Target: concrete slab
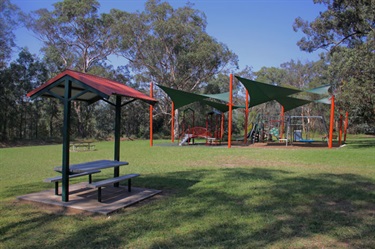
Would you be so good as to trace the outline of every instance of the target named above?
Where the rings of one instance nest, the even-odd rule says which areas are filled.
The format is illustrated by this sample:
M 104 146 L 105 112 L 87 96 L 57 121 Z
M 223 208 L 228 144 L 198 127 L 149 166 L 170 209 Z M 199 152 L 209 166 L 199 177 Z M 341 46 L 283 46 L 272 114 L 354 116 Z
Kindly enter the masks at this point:
M 18 200 L 55 206 L 64 209 L 72 209 L 78 211 L 107 215 L 121 209 L 132 205 L 162 192 L 159 190 L 140 188 L 132 186 L 132 191 L 129 193 L 126 186 L 115 187 L 109 186 L 102 189 L 102 202 L 97 201 L 97 189 L 86 188 L 86 182 L 81 183 L 70 185 L 69 202 L 62 202 L 61 195 L 54 195 L 54 189 L 46 190 L 41 192 L 29 194 L 17 197 Z M 61 194 L 61 186 L 59 191 Z

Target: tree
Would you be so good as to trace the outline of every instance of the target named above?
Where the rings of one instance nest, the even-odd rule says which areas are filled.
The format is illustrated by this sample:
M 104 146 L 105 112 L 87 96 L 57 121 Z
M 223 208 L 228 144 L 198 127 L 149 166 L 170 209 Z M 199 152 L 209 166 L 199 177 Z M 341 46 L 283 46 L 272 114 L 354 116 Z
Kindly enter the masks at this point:
M 32 13 L 26 20 L 27 27 L 37 34 L 44 43 L 43 51 L 50 57 L 63 64 L 65 68 L 75 69 L 86 73 L 95 63 L 106 60 L 109 55 L 113 54 L 115 50 L 116 38 L 111 32 L 111 26 L 114 20 L 109 14 L 98 14 L 99 4 L 96 0 L 82 0 L 78 1 L 72 0 L 63 0 L 65 1 L 55 3 L 53 12 L 46 9 L 40 9 Z
M 314 21 L 310 23 L 304 20 L 300 17 L 296 18 L 293 28 L 296 31 L 300 29 L 306 34 L 297 44 L 303 51 L 311 52 L 321 48 L 333 52 L 335 48 L 342 46 L 346 46 L 350 48 L 354 48 L 358 45 L 374 39 L 375 15 L 374 0 L 361 0 L 357 1 L 349 0 L 313 0 L 315 4 L 318 3 L 327 5 L 327 10 L 321 13 Z
M 218 42 L 205 32 L 206 24 L 206 20 L 204 14 L 187 6 L 178 9 L 174 9 L 166 2 L 162 2 L 153 0 L 149 0 L 146 4 L 146 9 L 143 13 L 130 14 L 114 10 L 110 13 L 118 20 L 118 25 L 114 32 L 117 33 L 122 30 L 119 40 L 120 54 L 129 60 L 131 68 L 136 72 L 142 74 L 146 82 L 151 80 L 161 84 L 183 90 L 194 90 L 199 89 L 200 85 L 204 82 L 227 66 L 232 65 L 237 66 L 237 56 L 230 51 L 228 47 L 223 44 Z
M 73 69 L 83 72 L 97 71 L 99 66 L 116 50 L 116 35 L 111 32 L 111 28 L 115 20 L 109 15 L 104 13 L 99 15 L 98 11 L 100 6 L 97 0 L 65 0 L 54 4 L 54 10 L 40 9 L 34 12 L 25 19 L 27 27 L 37 34 L 40 39 L 44 42 L 43 50 L 45 54 L 45 59 L 50 63 L 52 72 L 56 73 L 66 68 Z M 93 116 L 95 105 L 88 106 L 86 103 L 73 102 L 72 125 L 72 130 L 76 129 L 75 135 L 82 137 L 89 136 L 93 134 L 92 130 L 94 126 Z
M 327 5 L 327 10 L 321 13 L 314 21 L 310 22 L 305 21 L 301 18 L 297 18 L 294 24 L 294 28 L 296 31 L 301 29 L 306 35 L 297 43 L 302 50 L 309 52 L 320 49 L 324 49 L 330 52 L 326 57 L 328 65 L 327 79 L 329 79 L 336 90 L 337 98 L 341 108 L 344 108 L 351 113 L 352 120 L 358 124 L 365 123 L 372 125 L 375 123 L 375 87 L 374 83 L 375 37 L 375 0 L 362 0 L 358 1 L 346 0 L 314 0 L 315 3 L 323 3 Z
M 17 18 L 19 10 L 17 6 L 11 4 L 10 0 L 0 0 L 0 69 L 6 67 L 6 63 L 11 57 L 12 52 L 15 45 L 15 36 L 13 30 L 17 27 L 18 23 Z
M 19 54 L 19 58 L 14 62 L 11 63 L 9 67 L 0 71 L 0 81 L 2 82 L 2 86 L 0 89 L 0 94 L 3 98 L 0 98 L 0 118 L 1 140 L 4 140 L 18 138 L 30 138 L 37 134 L 38 122 L 38 116 L 35 114 L 40 110 L 37 110 L 37 103 L 28 102 L 26 98 L 26 93 L 36 87 L 41 82 L 47 81 L 47 71 L 44 63 L 40 61 L 27 50 L 22 50 Z
M 145 6 L 145 11 L 132 14 L 117 10 L 111 10 L 111 14 L 117 21 L 113 33 L 120 34 L 119 41 L 119 49 L 118 54 L 126 58 L 129 62 L 130 69 L 137 74 L 136 78 L 140 82 L 150 82 L 150 81 L 181 90 L 198 92 L 213 75 L 217 74 L 224 68 L 232 66 L 237 66 L 237 56 L 225 45 L 217 41 L 206 33 L 206 19 L 204 14 L 188 5 L 175 9 L 168 3 L 155 0 L 149 0 Z M 159 111 L 165 115 L 169 115 L 169 105 L 165 105 L 165 101 L 160 101 Z

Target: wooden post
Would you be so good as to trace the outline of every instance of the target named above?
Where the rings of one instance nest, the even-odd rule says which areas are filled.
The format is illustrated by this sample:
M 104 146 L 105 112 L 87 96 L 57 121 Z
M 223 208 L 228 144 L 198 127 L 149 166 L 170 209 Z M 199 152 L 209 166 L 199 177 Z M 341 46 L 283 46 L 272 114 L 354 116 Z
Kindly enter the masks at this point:
M 333 133 L 334 125 L 334 116 L 335 102 L 334 104 L 335 98 L 333 94 L 331 97 L 331 104 L 330 121 L 329 138 L 328 144 L 328 148 L 332 148 Z
M 248 123 L 249 107 L 249 93 L 247 89 L 246 90 L 246 95 L 245 106 L 246 104 L 245 109 L 245 129 L 244 140 L 244 144 L 247 144 L 248 128 Z
M 71 100 L 70 102 L 71 92 L 72 82 L 69 80 L 65 80 L 64 99 L 64 107 L 63 140 L 62 163 L 62 201 L 64 202 L 68 202 L 69 200 L 69 158 L 70 154 L 69 150 L 70 144 L 70 127 L 71 105 Z
M 150 132 L 149 130 L 150 134 L 150 145 L 152 148 L 153 144 L 153 107 L 151 104 L 149 108 L 150 112 L 150 122 L 149 120 L 150 124 L 149 126 Z M 153 98 L 153 84 L 151 81 L 150 86 L 150 97 Z
M 233 74 L 230 74 L 229 92 L 229 110 L 228 127 L 228 148 L 231 148 L 232 129 L 232 109 L 233 101 Z
M 174 102 L 172 101 L 171 119 L 171 140 L 173 144 L 174 142 L 174 127 L 175 117 L 175 113 Z
M 348 113 L 347 111 L 345 116 L 344 131 L 344 144 L 346 141 L 347 131 L 348 127 L 348 123 L 349 119 Z

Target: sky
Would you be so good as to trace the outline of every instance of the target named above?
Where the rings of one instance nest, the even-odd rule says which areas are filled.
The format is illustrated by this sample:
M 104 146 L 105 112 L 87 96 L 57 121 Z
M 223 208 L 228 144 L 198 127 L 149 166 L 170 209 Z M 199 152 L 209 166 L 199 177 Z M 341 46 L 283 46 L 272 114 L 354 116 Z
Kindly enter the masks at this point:
M 213 37 L 219 42 L 226 44 L 232 52 L 238 56 L 240 70 L 248 66 L 252 67 L 253 71 L 257 71 L 264 67 L 280 67 L 281 64 L 293 60 L 299 60 L 304 63 L 308 61 L 314 61 L 318 60 L 320 51 L 309 53 L 300 50 L 296 43 L 305 35 L 301 32 L 294 32 L 292 28 L 295 18 L 300 17 L 305 20 L 310 21 L 314 20 L 319 14 L 319 12 L 325 11 L 325 5 L 314 4 L 312 0 L 190 0 L 189 2 L 193 4 L 193 8 L 201 11 L 205 13 L 207 21 L 207 25 L 206 32 Z M 115 8 L 129 12 L 143 11 L 146 0 L 99 0 L 101 12 L 108 13 L 110 9 Z M 15 31 L 17 45 L 21 47 L 28 47 L 30 51 L 35 54 L 40 55 L 39 49 L 41 48 L 42 44 L 32 33 L 24 28 L 20 28 Z M 12 0 L 10 1 L 20 7 L 24 12 L 28 12 L 42 8 L 52 9 L 52 4 L 58 1 L 52 0 Z M 184 6 L 188 1 L 186 0 L 169 0 L 168 2 L 175 8 Z M 108 63 L 119 67 L 124 61 L 118 59 L 113 55 Z

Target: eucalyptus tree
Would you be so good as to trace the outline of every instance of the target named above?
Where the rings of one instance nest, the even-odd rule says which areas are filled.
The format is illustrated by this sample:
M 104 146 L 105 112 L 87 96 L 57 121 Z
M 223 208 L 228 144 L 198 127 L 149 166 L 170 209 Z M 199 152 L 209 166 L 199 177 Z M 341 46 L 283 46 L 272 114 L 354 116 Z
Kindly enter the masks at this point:
M 145 10 L 137 13 L 128 13 L 118 10 L 111 10 L 111 14 L 117 21 L 113 32 L 120 35 L 118 41 L 119 49 L 118 54 L 128 60 L 130 69 L 137 74 L 136 78 L 141 82 L 153 82 L 177 89 L 194 92 L 200 92 L 205 83 L 214 75 L 218 74 L 223 68 L 237 67 L 237 56 L 224 44 L 207 34 L 206 30 L 207 22 L 204 14 L 188 5 L 175 9 L 168 3 L 155 0 L 148 0 L 145 5 Z M 165 101 L 165 95 L 158 105 L 158 114 L 169 115 L 170 105 Z
M 107 60 L 108 56 L 114 53 L 116 46 L 116 36 L 111 32 L 111 28 L 115 20 L 109 15 L 104 13 L 99 14 L 100 3 L 95 0 L 64 0 L 53 4 L 53 10 L 41 9 L 32 12 L 25 20 L 26 26 L 36 34 L 43 43 L 42 51 L 45 53 L 45 58 L 49 63 L 51 70 L 55 73 L 67 68 L 77 70 L 83 72 L 88 72 Z M 84 137 L 92 134 L 91 130 L 94 126 L 93 116 L 94 110 L 94 105 L 90 106 L 83 103 L 74 102 L 73 107 L 74 113 L 72 113 L 72 128 L 76 128 L 75 134 L 79 136 Z
M 145 10 L 140 13 L 131 14 L 116 10 L 112 10 L 111 14 L 117 21 L 117 28 L 113 29 L 115 34 L 120 34 L 119 43 L 119 54 L 129 60 L 129 64 L 134 72 L 141 74 L 146 81 L 152 81 L 181 90 L 193 91 L 198 89 L 214 75 L 218 73 L 224 68 L 228 66 L 237 66 L 237 56 L 224 44 L 219 42 L 206 33 L 206 28 L 207 22 L 204 14 L 188 5 L 175 9 L 168 3 L 154 0 L 149 0 L 145 5 Z
M 116 46 L 116 38 L 111 32 L 111 26 L 115 20 L 108 14 L 99 14 L 100 3 L 95 0 L 65 0 L 53 4 L 54 8 L 52 11 L 45 9 L 40 9 L 31 13 L 26 20 L 27 27 L 35 33 L 44 44 L 43 49 L 47 56 L 54 57 L 55 61 L 59 61 L 65 68 L 75 69 L 84 72 L 88 72 L 91 66 L 98 62 L 106 60 L 108 56 L 114 53 Z
M 295 20 L 294 27 L 295 31 L 300 30 L 306 35 L 298 43 L 299 47 L 304 51 L 311 52 L 319 49 L 323 49 L 329 52 L 326 56 L 329 63 L 328 72 L 331 82 L 335 87 L 338 94 L 338 99 L 341 107 L 350 111 L 354 121 L 358 123 L 364 122 L 373 125 L 375 121 L 375 83 L 374 79 L 375 35 L 375 0 L 369 0 L 353 1 L 351 0 L 314 0 L 314 3 L 326 4 L 327 10 L 321 13 L 314 21 L 310 22 L 306 21 L 299 17 Z
M 18 23 L 18 19 L 19 11 L 18 7 L 10 2 L 10 0 L 0 0 L 0 69 L 6 67 L 6 63 L 10 60 L 12 53 L 13 49 L 16 45 L 15 44 L 15 35 L 13 32 L 16 27 L 17 27 Z

